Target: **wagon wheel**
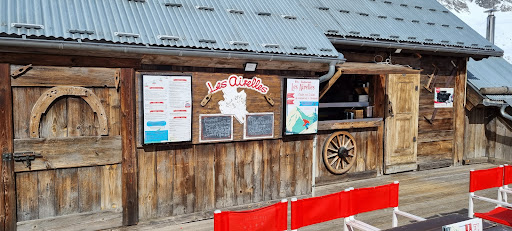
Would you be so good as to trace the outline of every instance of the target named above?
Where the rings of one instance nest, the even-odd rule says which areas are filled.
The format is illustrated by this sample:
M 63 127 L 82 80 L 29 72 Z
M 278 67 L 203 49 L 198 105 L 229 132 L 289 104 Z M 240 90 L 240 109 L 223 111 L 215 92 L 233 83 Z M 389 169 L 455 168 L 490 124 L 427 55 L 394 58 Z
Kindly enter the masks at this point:
M 357 149 L 355 139 L 347 132 L 343 131 L 339 131 L 331 134 L 326 140 L 324 144 L 323 155 L 324 164 L 329 171 L 334 174 L 342 174 L 348 171 L 354 164 L 356 160 Z

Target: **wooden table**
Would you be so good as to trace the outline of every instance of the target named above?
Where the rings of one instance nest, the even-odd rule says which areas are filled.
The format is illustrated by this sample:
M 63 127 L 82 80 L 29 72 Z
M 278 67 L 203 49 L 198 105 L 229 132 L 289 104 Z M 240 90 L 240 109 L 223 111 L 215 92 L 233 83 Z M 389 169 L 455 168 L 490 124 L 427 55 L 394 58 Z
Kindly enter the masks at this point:
M 387 229 L 387 231 L 408 231 L 412 230 L 419 231 L 438 231 L 442 230 L 442 226 L 451 224 L 471 219 L 466 216 L 458 214 L 451 214 L 445 216 L 429 219 L 425 221 L 418 222 L 390 229 Z M 508 231 L 508 230 L 512 231 L 512 228 L 504 226 L 489 223 L 484 220 L 483 223 L 483 230 L 488 231 Z

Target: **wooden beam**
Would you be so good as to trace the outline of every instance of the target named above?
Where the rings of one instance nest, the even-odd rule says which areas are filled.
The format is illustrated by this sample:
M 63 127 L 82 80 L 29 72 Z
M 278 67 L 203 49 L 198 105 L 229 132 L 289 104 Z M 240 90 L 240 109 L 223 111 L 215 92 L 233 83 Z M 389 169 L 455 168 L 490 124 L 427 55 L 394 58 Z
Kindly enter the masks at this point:
M 135 116 L 136 109 L 135 98 L 135 73 L 134 69 L 124 68 L 120 70 L 121 89 L 121 125 L 122 147 L 122 193 L 123 215 L 123 225 L 134 225 L 138 223 L 138 202 L 137 179 L 137 167 L 136 144 L 136 125 Z
M 85 166 L 95 166 L 121 163 L 121 136 L 86 136 L 82 137 L 68 137 L 47 139 L 43 138 L 31 139 L 14 139 L 14 146 L 16 151 L 33 151 L 42 155 L 44 158 L 37 158 L 31 162 L 31 168 L 26 167 L 26 163 L 20 162 L 15 162 L 15 172 L 31 171 L 62 168 L 67 168 Z
M 456 77 L 455 81 L 454 98 L 454 129 L 455 131 L 453 143 L 453 163 L 455 166 L 462 165 L 464 150 L 464 140 L 465 118 L 465 112 L 464 103 L 466 99 L 464 98 L 465 94 L 467 67 L 467 62 L 463 59 L 459 59 L 457 64 L 458 68 Z
M 118 74 L 118 69 L 110 68 L 79 67 L 66 67 L 44 66 L 33 66 L 26 73 L 12 80 L 12 86 L 21 87 L 43 87 L 66 86 L 95 87 L 115 87 L 116 77 Z M 15 72 L 24 67 L 19 65 L 11 65 L 12 72 Z
M 8 52 L 0 52 L 0 63 L 4 62 L 8 62 L 12 64 L 21 65 L 25 65 L 32 64 L 35 66 L 54 66 L 77 67 L 126 67 L 133 68 L 140 67 L 140 59 L 134 58 L 117 58 L 103 57 L 85 56 L 63 55 L 32 54 L 17 52 L 12 53 Z
M 0 163 L 1 177 L 0 190 L 0 207 L 0 229 L 5 230 L 16 230 L 16 203 L 14 169 L 14 161 L 12 157 L 14 132 L 13 131 L 13 109 L 12 94 L 10 72 L 10 68 L 9 64 L 0 64 L 0 152 L 2 155 L 2 160 Z
M 343 72 L 339 67 L 337 71 L 337 72 L 333 75 L 331 79 L 330 78 L 327 84 L 320 92 L 319 100 L 320 99 L 321 99 L 334 84 L 339 78 L 342 74 Z
M 320 121 L 318 125 L 318 130 L 337 130 L 342 129 L 363 128 L 368 128 L 381 126 L 383 123 L 383 119 L 381 118 L 367 118 L 363 119 L 344 120 L 324 121 Z
M 384 64 L 370 63 L 350 62 L 346 62 L 338 66 L 343 72 L 343 74 L 417 74 L 421 72 L 421 70 L 413 69 L 409 67 L 400 65 Z

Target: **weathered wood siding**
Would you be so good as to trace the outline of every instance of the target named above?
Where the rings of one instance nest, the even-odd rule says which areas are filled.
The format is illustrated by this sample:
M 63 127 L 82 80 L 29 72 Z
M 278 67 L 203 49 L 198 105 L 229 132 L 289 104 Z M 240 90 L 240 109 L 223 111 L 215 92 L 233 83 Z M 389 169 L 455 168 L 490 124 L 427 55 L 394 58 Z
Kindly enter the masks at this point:
M 305 195 L 311 193 L 311 178 L 312 136 L 270 140 L 265 140 L 225 143 L 176 146 L 155 146 L 138 149 L 139 187 L 139 217 L 141 221 L 161 217 L 211 211 L 228 207 L 271 200 L 276 200 L 295 195 Z
M 512 163 L 512 154 L 510 150 L 512 147 L 512 129 L 511 122 L 506 120 L 500 115 L 499 108 L 493 107 L 475 107 L 470 111 L 466 111 L 466 117 L 465 124 L 466 128 L 465 135 L 465 143 L 464 141 L 465 151 L 464 160 L 469 163 L 476 162 L 489 161 L 499 163 Z
M 316 185 L 323 185 L 338 182 L 342 182 L 360 179 L 373 177 L 377 176 L 378 170 L 382 169 L 382 148 L 378 145 L 382 145 L 382 141 L 377 140 L 380 138 L 382 139 L 382 135 L 379 136 L 379 132 L 377 127 L 372 128 L 354 129 L 348 131 L 354 138 L 357 145 L 357 158 L 355 163 L 347 173 L 340 175 L 335 175 L 329 172 L 325 166 L 322 155 L 324 144 L 329 135 L 334 131 L 319 131 L 317 141 L 317 152 L 316 156 L 317 160 L 316 181 Z
M 116 69 L 98 68 L 64 68 L 35 66 L 28 74 L 12 80 L 14 125 L 14 152 L 31 151 L 42 154 L 43 158 L 39 158 L 32 162 L 32 168 L 27 168 L 24 162 L 15 162 L 17 202 L 17 221 L 23 221 L 47 218 L 71 214 L 95 212 L 103 210 L 114 210 L 118 211 L 122 208 L 121 195 L 121 138 L 119 93 L 115 86 Z M 98 128 L 99 126 L 98 117 L 87 103 L 80 97 L 66 96 L 56 99 L 40 119 L 39 138 L 31 138 L 29 128 L 32 108 L 41 95 L 52 86 L 73 85 L 85 86 L 97 95 L 108 119 L 109 136 L 99 136 Z M 13 66 L 12 71 L 18 67 Z

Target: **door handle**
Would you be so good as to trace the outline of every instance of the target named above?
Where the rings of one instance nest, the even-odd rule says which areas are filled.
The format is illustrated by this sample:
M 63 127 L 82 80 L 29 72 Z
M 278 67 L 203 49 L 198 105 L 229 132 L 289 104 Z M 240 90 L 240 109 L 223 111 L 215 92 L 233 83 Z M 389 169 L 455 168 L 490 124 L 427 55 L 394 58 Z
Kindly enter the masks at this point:
M 394 117 L 393 106 L 392 102 L 390 101 L 388 101 L 388 112 L 391 117 Z

